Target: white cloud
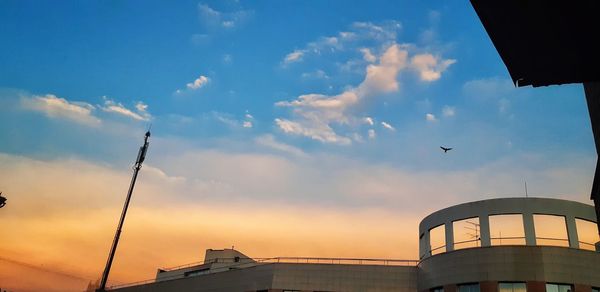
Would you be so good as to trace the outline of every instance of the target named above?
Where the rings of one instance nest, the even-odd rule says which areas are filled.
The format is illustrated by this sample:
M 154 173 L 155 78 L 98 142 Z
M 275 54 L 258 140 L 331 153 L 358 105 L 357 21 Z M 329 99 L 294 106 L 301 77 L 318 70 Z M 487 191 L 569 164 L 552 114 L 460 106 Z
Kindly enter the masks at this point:
M 298 156 L 306 156 L 306 153 L 300 149 L 296 147 L 277 141 L 274 136 L 270 134 L 266 134 L 258 137 L 254 140 L 257 144 L 271 148 L 280 151 L 292 154 Z
M 288 120 L 284 119 L 280 119 L 276 118 L 275 122 L 283 132 L 289 134 L 306 136 L 319 141 L 326 143 L 332 143 L 336 144 L 345 145 L 351 144 L 351 140 L 349 138 L 337 135 L 330 126 L 317 119 L 316 119 L 307 123 L 301 123 Z
M 443 107 L 442 111 L 442 115 L 445 117 L 452 117 L 456 115 L 455 107 L 452 107 L 447 105 Z
M 498 108 L 500 113 L 507 113 L 510 108 L 511 104 L 510 100 L 509 100 L 505 98 L 501 98 L 498 102 Z
M 376 137 L 376 133 L 374 129 L 369 129 L 368 131 L 368 135 L 369 139 L 375 139 Z
M 365 79 L 358 87 L 349 89 L 337 95 L 331 96 L 320 94 L 307 94 L 299 96 L 296 100 L 276 102 L 276 106 L 294 107 L 294 113 L 299 119 L 295 121 L 276 119 L 276 124 L 286 133 L 306 136 L 319 141 L 327 143 L 350 144 L 352 139 L 336 134 L 331 126 L 332 123 L 343 125 L 349 125 L 358 121 L 354 116 L 347 113 L 349 109 L 357 104 L 360 100 L 377 94 L 393 92 L 399 90 L 399 85 L 396 79 L 400 70 L 406 66 L 408 51 L 401 49 L 398 44 L 393 44 L 385 50 L 378 64 L 371 64 L 366 68 L 367 73 Z
M 428 81 L 433 81 L 439 79 L 441 75 L 455 60 L 445 60 L 431 54 L 421 53 L 410 57 L 409 53 L 413 51 L 423 51 L 410 44 L 396 44 L 396 33 L 402 26 L 397 22 L 387 22 L 383 24 L 375 24 L 367 22 L 357 22 L 352 24 L 352 31 L 340 32 L 336 37 L 323 37 L 301 49 L 296 50 L 285 57 L 284 64 L 300 60 L 308 54 L 319 55 L 338 50 L 345 50 L 351 47 L 362 53 L 362 59 L 351 59 L 341 65 L 349 70 L 362 66 L 365 76 L 362 82 L 355 86 L 347 86 L 345 90 L 338 94 L 324 94 L 314 93 L 299 95 L 296 100 L 276 102 L 275 106 L 283 106 L 292 108 L 293 119 L 278 119 L 277 125 L 286 133 L 292 133 L 309 137 L 327 143 L 339 143 L 339 137 L 344 137 L 343 141 L 350 141 L 351 133 L 355 131 L 354 127 L 363 122 L 359 115 L 359 106 L 364 100 L 384 94 L 394 93 L 400 91 L 401 85 L 398 79 L 399 74 L 407 69 L 411 69 L 418 73 L 421 79 Z M 382 51 L 376 55 L 369 47 L 359 46 L 358 40 L 363 41 L 367 40 L 374 41 Z M 329 139 L 324 137 L 336 137 L 336 139 Z M 311 76 L 306 72 L 303 77 Z
M 381 57 L 378 65 L 371 64 L 366 68 L 367 73 L 364 81 L 359 86 L 357 90 L 361 96 L 367 96 L 382 93 L 394 92 L 399 90 L 399 84 L 397 80 L 397 76 L 400 70 L 406 67 L 408 52 L 407 50 L 402 48 L 398 44 L 394 44 L 388 47 Z
M 397 36 L 398 31 L 401 30 L 402 26 L 400 22 L 391 20 L 393 21 L 386 21 L 379 24 L 375 24 L 370 22 L 354 22 L 352 25 L 353 31 L 357 37 L 364 39 L 368 39 L 378 41 L 383 43 L 395 41 Z
M 100 108 L 104 111 L 119 114 L 127 117 L 142 121 L 150 121 L 151 115 L 147 111 L 147 105 L 142 102 L 138 102 L 136 105 L 137 113 L 127 108 L 120 103 L 118 103 L 104 96 L 103 98 L 105 102 L 103 107 Z
M 377 59 L 375 55 L 372 54 L 369 48 L 361 48 L 360 51 L 361 52 L 363 53 L 363 59 L 368 62 L 370 63 L 374 63 Z
M 494 100 L 514 94 L 516 90 L 514 85 L 509 79 L 494 77 L 491 78 L 479 79 L 467 81 L 463 86 L 463 90 L 464 94 L 468 97 L 479 101 Z M 523 92 L 522 88 L 519 92 Z
M 363 121 L 367 124 L 371 125 L 372 127 L 374 124 L 374 122 L 372 118 L 370 117 L 367 117 L 363 118 Z
M 447 69 L 452 64 L 456 63 L 456 60 L 450 59 L 442 60 L 439 56 L 435 56 L 428 53 L 416 55 L 411 58 L 411 67 L 419 72 L 421 80 L 430 82 L 437 80 L 441 77 L 441 73 Z
M 251 114 L 247 113 L 245 114 L 245 118 L 250 119 L 254 119 L 254 118 Z
M 283 62 L 285 64 L 289 64 L 295 62 L 301 61 L 304 54 L 304 51 L 300 50 L 296 50 L 286 55 Z
M 210 80 L 208 77 L 202 75 L 200 76 L 192 82 L 186 84 L 186 87 L 191 90 L 196 90 L 206 85 Z
M 387 130 L 395 131 L 395 128 L 388 123 L 382 121 L 381 124 L 384 128 L 389 129 Z
M 143 103 L 143 102 L 139 101 L 141 102 L 136 103 L 136 105 L 135 106 L 138 111 L 143 112 L 147 112 L 148 105 Z
M 343 31 L 334 36 L 326 36 L 318 38 L 316 41 L 310 42 L 303 48 L 295 50 L 285 56 L 282 64 L 286 65 L 293 62 L 301 61 L 305 55 L 320 55 L 347 50 L 349 46 L 351 50 L 355 50 L 357 45 L 362 42 L 375 42 L 382 46 L 387 47 L 395 42 L 397 33 L 402 27 L 399 21 L 386 21 L 379 24 L 375 24 L 370 22 L 356 22 L 351 25 L 351 31 Z M 368 48 L 364 48 L 361 52 L 363 52 L 363 56 L 368 62 L 376 62 L 376 57 Z
M 437 119 L 434 114 L 430 113 L 427 113 L 425 117 L 428 122 L 436 122 L 437 120 Z
M 63 98 L 60 98 L 52 94 L 48 94 L 44 96 L 21 97 L 21 104 L 27 109 L 44 113 L 47 116 L 53 118 L 60 118 L 73 121 L 90 126 L 96 126 L 100 124 L 101 120 L 93 115 L 92 112 L 95 108 L 93 105 L 82 102 L 71 102 Z
M 330 78 L 323 70 L 319 69 L 314 72 L 308 73 L 303 73 L 302 76 L 303 78 L 307 78 L 324 79 L 328 79 Z
M 247 128 L 252 128 L 253 126 L 252 122 L 250 121 L 243 121 L 242 127 Z
M 230 30 L 235 28 L 245 23 L 252 18 L 254 12 L 250 10 L 238 10 L 231 12 L 222 12 L 212 8 L 206 4 L 200 3 L 198 5 L 198 10 L 200 19 L 205 26 L 210 29 L 217 30 L 222 29 L 226 30 Z
M 231 64 L 233 62 L 233 58 L 232 55 L 228 54 L 224 54 L 223 57 L 223 62 L 226 64 Z

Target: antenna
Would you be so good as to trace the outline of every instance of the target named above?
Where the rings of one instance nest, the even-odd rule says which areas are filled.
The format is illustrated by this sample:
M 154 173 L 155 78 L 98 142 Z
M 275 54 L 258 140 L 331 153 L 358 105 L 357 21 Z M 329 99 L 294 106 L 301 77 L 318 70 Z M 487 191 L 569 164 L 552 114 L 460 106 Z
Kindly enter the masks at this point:
M 528 196 L 527 183 L 525 179 L 524 181 L 525 191 L 526 199 Z
M 105 291 L 106 284 L 114 256 L 118 243 L 127 211 L 131 197 L 134 188 L 138 173 L 142 166 L 142 164 L 145 159 L 146 154 L 149 144 L 148 140 L 150 136 L 150 132 L 149 130 L 145 133 L 144 144 L 140 147 L 136 161 L 133 168 L 134 171 L 126 199 L 120 219 L 111 248 L 104 271 L 102 277 L 100 287 L 95 291 Z

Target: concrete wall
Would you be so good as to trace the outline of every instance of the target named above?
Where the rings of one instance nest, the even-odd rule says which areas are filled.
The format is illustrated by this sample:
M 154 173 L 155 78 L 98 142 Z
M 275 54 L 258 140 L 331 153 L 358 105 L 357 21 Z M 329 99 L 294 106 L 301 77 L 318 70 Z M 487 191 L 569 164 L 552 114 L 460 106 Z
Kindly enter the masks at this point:
M 169 292 L 173 291 L 216 292 L 240 292 L 268 290 L 331 291 L 364 292 L 370 291 L 375 292 L 417 292 L 417 267 L 403 266 L 324 264 L 307 264 L 273 263 L 242 269 L 164 281 L 112 290 L 122 292 Z
M 233 292 L 237 291 L 241 292 L 250 291 L 266 290 L 271 287 L 273 278 L 273 270 L 272 265 L 261 265 L 240 270 L 233 270 L 229 271 L 196 276 L 158 282 L 112 290 L 110 291 L 129 292 L 179 292 L 183 291 L 190 292 Z
M 418 291 L 426 291 L 435 287 L 465 283 L 509 281 L 529 282 L 530 281 L 575 284 L 598 287 L 600 286 L 600 253 L 571 248 L 544 246 L 496 246 L 490 247 L 463 249 L 436 255 L 425 259 L 419 264 Z
M 417 292 L 417 268 L 413 266 L 353 265 L 309 264 L 277 264 L 275 268 L 273 284 L 273 288 L 278 289 L 284 289 L 304 291 L 340 291 L 357 292 L 376 291 L 385 292 L 389 291 L 406 292 Z

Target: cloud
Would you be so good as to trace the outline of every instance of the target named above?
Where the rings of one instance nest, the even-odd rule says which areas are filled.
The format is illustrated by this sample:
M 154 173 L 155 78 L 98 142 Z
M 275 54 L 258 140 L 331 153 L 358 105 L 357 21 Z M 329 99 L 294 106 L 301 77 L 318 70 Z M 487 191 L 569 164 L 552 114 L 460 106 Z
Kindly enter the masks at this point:
M 385 122 L 382 121 L 381 124 L 384 128 L 389 129 L 387 130 L 395 131 L 395 128 L 389 124 Z
M 92 105 L 84 102 L 71 102 L 63 98 L 50 94 L 43 96 L 23 96 L 21 99 L 22 106 L 27 109 L 44 113 L 47 116 L 51 118 L 59 118 L 72 121 L 89 126 L 97 126 L 101 124 L 101 120 L 93 115 L 92 111 L 96 108 Z
M 349 138 L 337 135 L 331 127 L 318 118 L 315 118 L 311 120 L 307 120 L 302 123 L 276 118 L 275 122 L 279 129 L 288 134 L 299 135 L 309 137 L 315 140 L 326 143 L 331 143 L 343 145 L 347 145 L 351 144 L 351 140 Z
M 222 12 L 212 8 L 208 4 L 198 3 L 198 10 L 200 19 L 206 28 L 214 30 L 222 29 L 227 30 L 231 30 L 242 25 L 251 19 L 254 14 L 253 10 L 238 10 L 231 12 Z
M 376 133 L 374 129 L 369 129 L 368 131 L 368 135 L 369 139 L 375 139 L 376 137 Z
M 475 100 L 482 101 L 494 100 L 511 95 L 516 91 L 513 83 L 509 79 L 496 77 L 491 78 L 477 79 L 468 81 L 464 83 L 462 90 L 466 96 Z
M 374 124 L 374 122 L 372 118 L 370 117 L 367 117 L 363 118 L 363 121 L 367 124 L 371 126 L 375 125 Z
M 419 72 L 420 80 L 429 82 L 437 80 L 441 77 L 441 73 L 447 69 L 452 64 L 456 63 L 456 60 L 450 59 L 442 60 L 439 56 L 435 56 L 429 53 L 416 55 L 411 58 L 411 67 Z
M 293 108 L 295 116 L 299 118 L 297 122 L 283 119 L 275 119 L 276 124 L 286 133 L 306 136 L 325 143 L 350 144 L 352 139 L 336 134 L 331 126 L 332 123 L 343 125 L 357 124 L 358 118 L 348 114 L 348 110 L 359 103 L 361 99 L 367 98 L 378 94 L 399 91 L 397 76 L 400 70 L 405 67 L 408 53 L 396 43 L 387 48 L 380 58 L 378 64 L 371 64 L 366 68 L 367 73 L 365 78 L 358 87 L 349 89 L 337 95 L 331 96 L 320 94 L 307 94 L 299 96 L 296 100 L 276 102 L 276 106 Z
M 300 50 L 296 50 L 286 55 L 284 59 L 283 63 L 287 65 L 288 64 L 301 61 L 304 54 L 304 51 Z
M 365 79 L 359 86 L 357 90 L 361 96 L 367 96 L 382 93 L 394 92 L 399 90 L 399 84 L 397 80 L 397 76 L 400 70 L 406 67 L 406 63 L 408 54 L 408 50 L 401 48 L 398 44 L 394 44 L 388 47 L 381 57 L 378 65 L 372 64 L 367 66 Z
M 151 119 L 151 115 L 147 111 L 147 105 L 142 102 L 139 102 L 135 105 L 137 112 L 135 112 L 127 108 L 122 104 L 114 101 L 106 97 L 103 97 L 104 101 L 104 106 L 101 107 L 102 110 L 106 112 L 114 113 L 131 118 L 136 120 L 143 121 L 148 121 Z
M 258 137 L 254 140 L 256 144 L 263 146 L 283 152 L 291 154 L 297 156 L 302 156 L 303 158 L 307 154 L 299 148 L 277 141 L 274 136 L 270 134 L 266 134 Z
M 363 67 L 364 79 L 356 86 L 345 86 L 345 90 L 337 94 L 310 93 L 299 95 L 295 100 L 276 102 L 275 106 L 291 108 L 292 118 L 278 118 L 275 123 L 285 133 L 305 136 L 326 143 L 350 143 L 358 125 L 362 123 L 360 116 L 361 105 L 367 100 L 383 95 L 399 92 L 401 88 L 399 77 L 402 72 L 416 72 L 422 80 L 431 82 L 439 79 L 444 71 L 456 61 L 452 59 L 442 59 L 439 55 L 430 54 L 412 44 L 400 44 L 396 43 L 397 32 L 402 28 L 399 22 L 391 21 L 378 24 L 367 22 L 356 22 L 352 24 L 350 31 L 341 32 L 334 36 L 319 38 L 315 41 L 309 43 L 303 48 L 295 50 L 284 58 L 283 63 L 298 62 L 309 55 L 318 56 L 325 54 L 331 54 L 339 51 L 362 52 L 362 59 L 351 59 L 341 65 L 352 71 L 359 67 Z M 376 44 L 376 51 L 364 45 L 366 40 Z M 311 76 L 306 72 L 303 77 Z
M 252 128 L 253 126 L 252 122 L 250 121 L 243 121 L 242 126 L 244 128 Z
M 377 59 L 375 55 L 372 54 L 369 48 L 361 48 L 360 51 L 361 52 L 363 53 L 363 59 L 368 62 L 370 63 L 374 63 Z
M 228 54 L 224 54 L 223 57 L 223 63 L 227 64 L 231 64 L 233 62 L 233 58 L 232 55 Z
M 425 117 L 426 119 L 426 121 L 431 122 L 436 122 L 437 120 L 437 119 L 434 114 L 430 113 L 427 113 Z
M 324 79 L 329 79 L 330 77 L 323 71 L 324 70 L 318 69 L 316 71 L 309 73 L 303 73 L 302 76 L 304 78 Z
M 442 111 L 442 115 L 445 117 L 452 117 L 456 115 L 455 107 L 452 107 L 447 105 L 443 107 Z
M 186 87 L 191 90 L 196 90 L 204 86 L 208 83 L 210 79 L 207 77 L 202 75 L 200 76 L 192 82 L 186 84 Z
M 349 49 L 354 50 L 360 44 L 368 44 L 377 43 L 377 46 L 387 47 L 395 42 L 397 33 L 402 27 L 400 22 L 391 20 L 376 24 L 369 22 L 354 22 L 351 26 L 349 31 L 344 31 L 340 32 L 336 35 L 319 37 L 317 40 L 307 43 L 305 47 L 301 49 L 297 49 L 285 56 L 282 62 L 284 66 L 291 63 L 301 61 L 308 55 L 318 56 L 326 54 L 331 54 L 340 51 L 345 51 Z M 363 58 L 372 63 L 376 61 L 375 56 L 368 47 L 358 50 L 363 53 Z

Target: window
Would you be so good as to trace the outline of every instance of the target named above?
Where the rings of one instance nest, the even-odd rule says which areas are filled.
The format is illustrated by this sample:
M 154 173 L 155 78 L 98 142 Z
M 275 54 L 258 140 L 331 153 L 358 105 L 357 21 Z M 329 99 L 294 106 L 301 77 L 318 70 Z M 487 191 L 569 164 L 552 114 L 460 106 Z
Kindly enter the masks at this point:
M 458 292 L 480 292 L 480 290 L 479 283 L 475 283 L 473 284 L 464 284 L 458 285 Z
M 568 284 L 553 284 L 547 283 L 546 286 L 546 292 L 569 292 L 573 291 L 572 286 Z
M 444 291 L 443 287 L 435 287 L 437 288 L 433 288 L 429 291 L 434 292 L 444 292 Z
M 502 215 L 495 215 L 489 216 L 491 245 L 525 245 L 525 235 L 522 214 L 504 214 Z
M 433 228 L 429 231 L 430 233 L 430 241 L 431 255 L 442 253 L 446 251 L 445 234 L 445 224 L 444 226 L 443 224 Z
M 568 247 L 569 243 L 568 235 L 566 225 L 566 220 L 564 216 L 534 214 L 533 217 L 535 229 L 536 240 L 536 244 L 540 245 L 563 246 Z
M 596 224 L 595 222 L 590 221 L 582 219 L 576 218 L 576 226 L 580 248 L 595 251 L 595 243 L 600 241 Z M 599 292 L 597 289 L 595 292 Z
M 477 247 L 481 246 L 480 239 L 480 226 L 478 217 L 474 217 L 453 222 L 453 227 L 454 249 L 460 249 L 464 248 Z
M 592 292 L 600 292 L 600 288 L 594 287 L 592 287 Z
M 526 283 L 518 282 L 501 282 L 500 284 L 499 282 L 499 287 L 498 292 L 526 292 Z

